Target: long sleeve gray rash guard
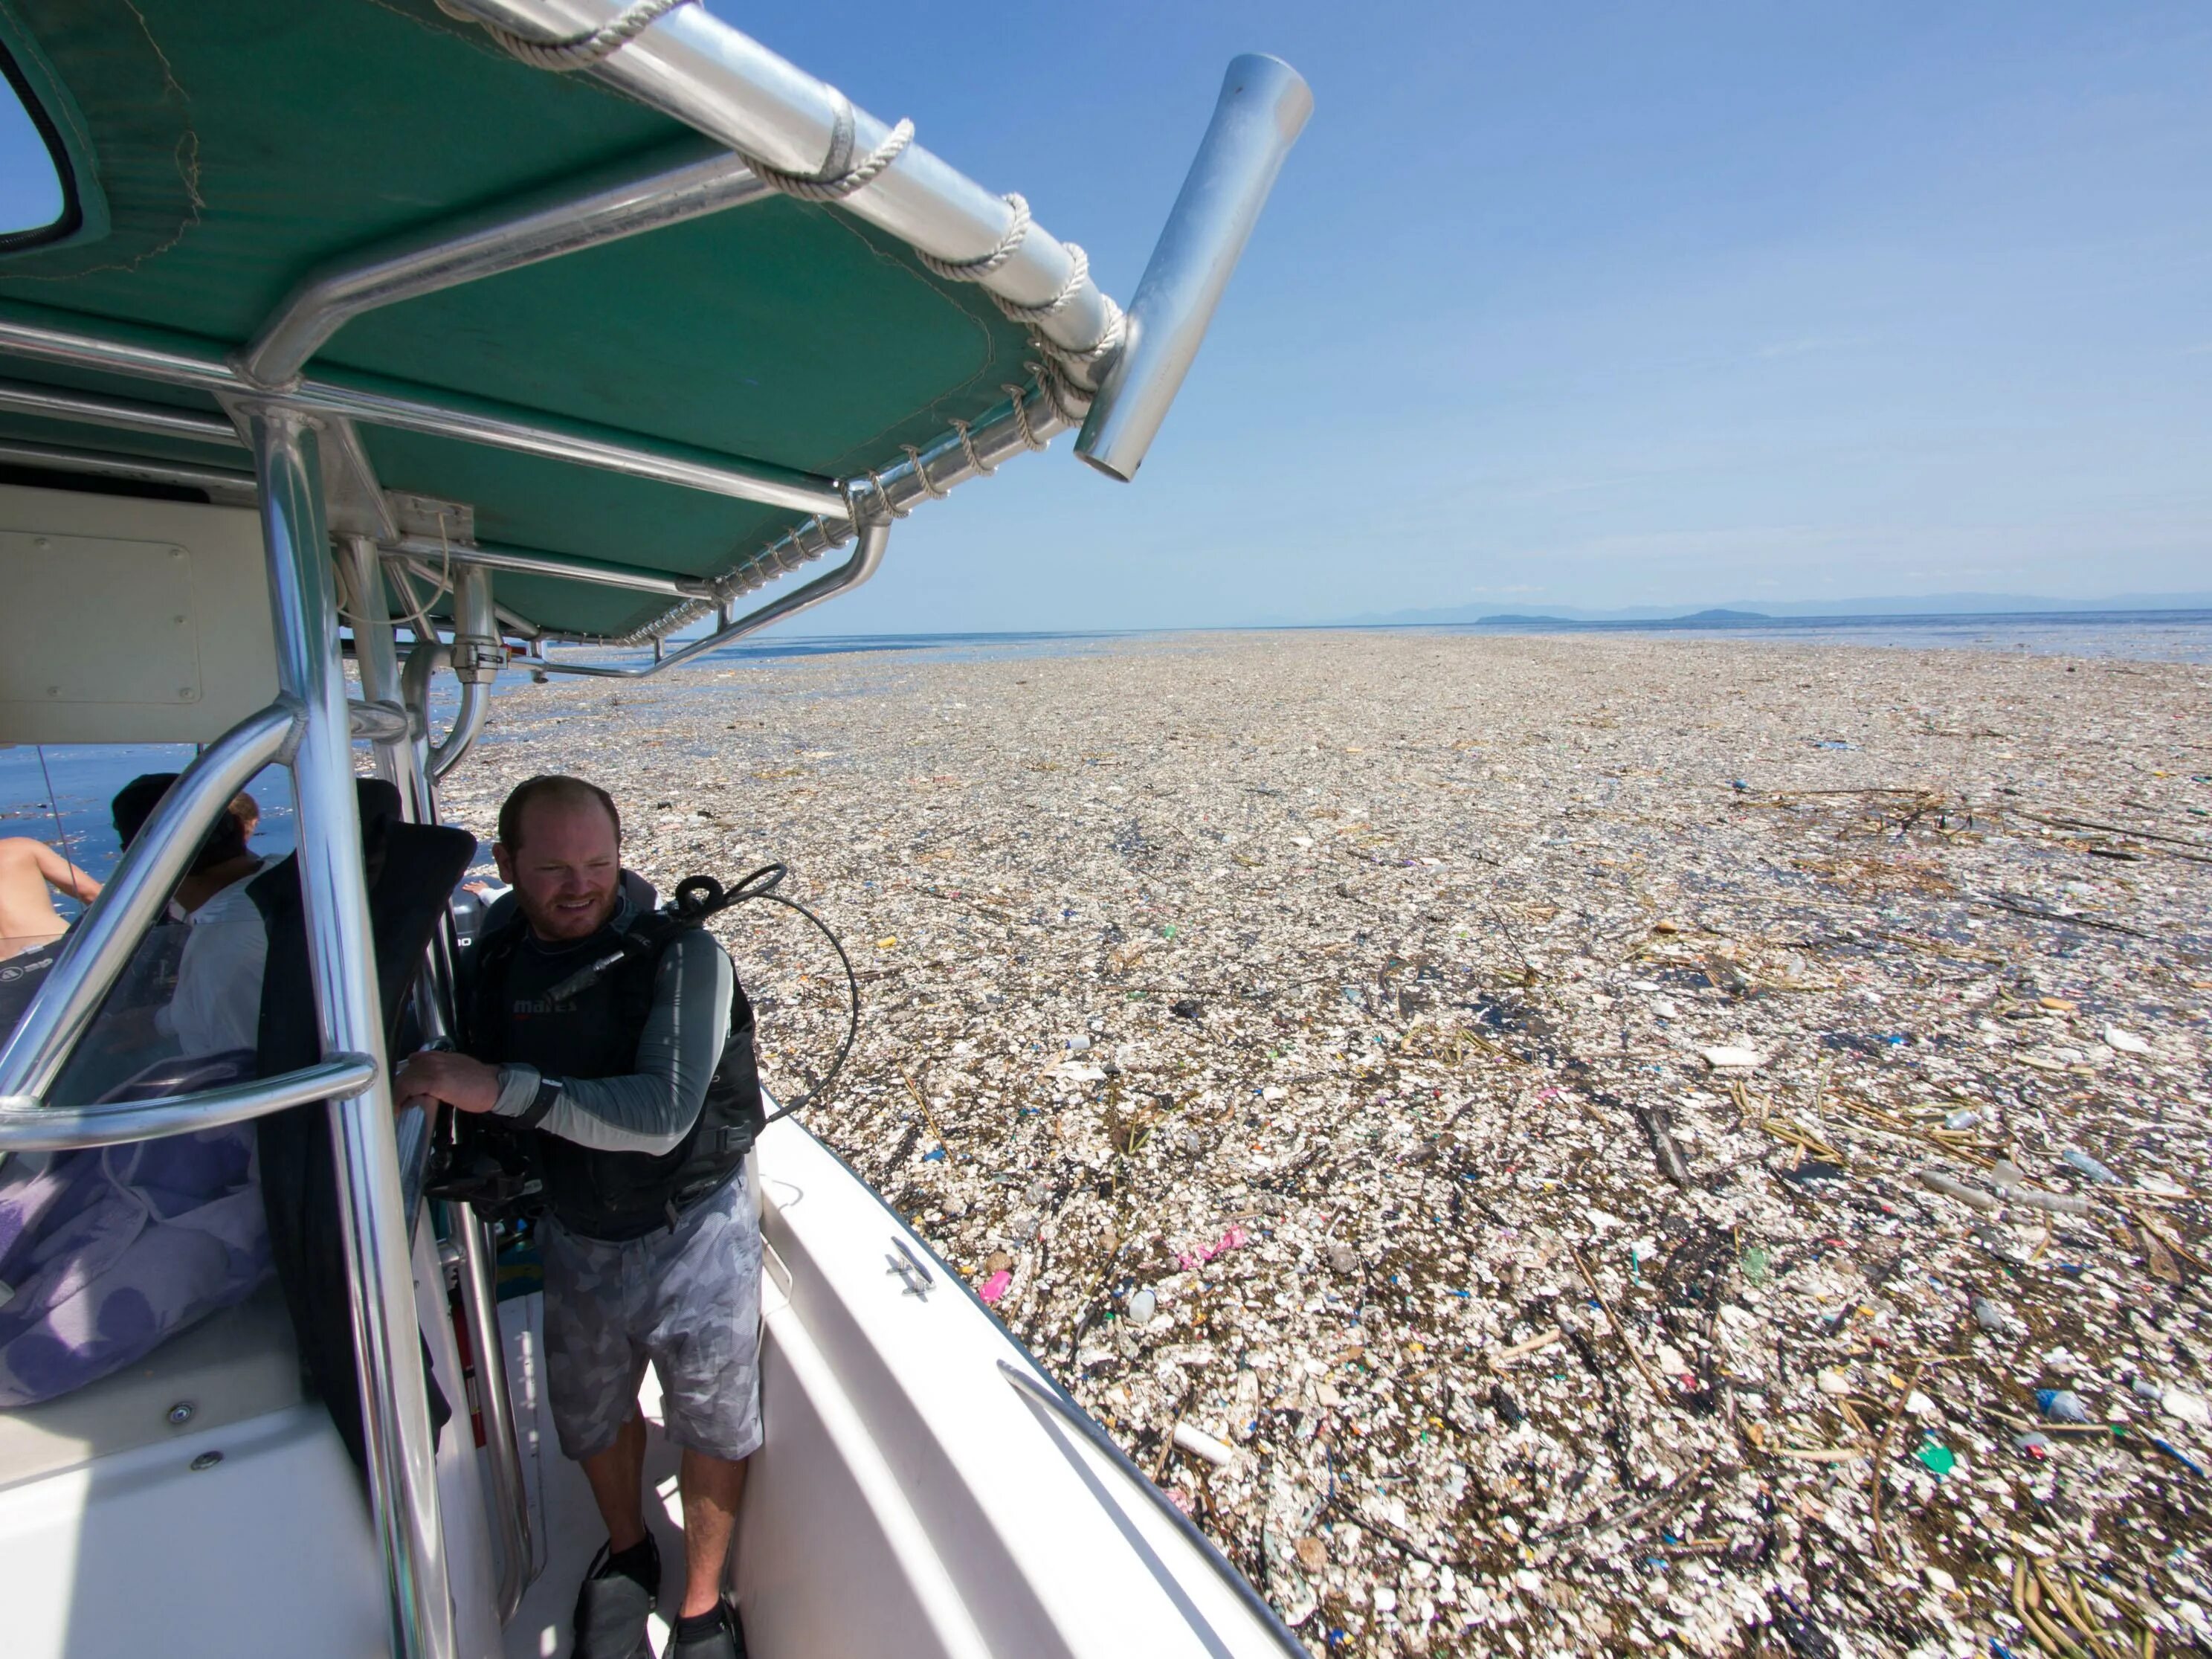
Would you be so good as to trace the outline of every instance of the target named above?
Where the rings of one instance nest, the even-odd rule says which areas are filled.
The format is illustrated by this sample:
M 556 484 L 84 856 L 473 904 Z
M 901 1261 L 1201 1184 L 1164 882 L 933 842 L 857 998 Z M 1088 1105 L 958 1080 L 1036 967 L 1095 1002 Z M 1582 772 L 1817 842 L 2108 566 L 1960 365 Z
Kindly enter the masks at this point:
M 595 1079 L 564 1078 L 558 1099 L 536 1128 L 596 1150 L 659 1155 L 672 1150 L 689 1133 L 702 1107 L 708 1085 L 727 1038 L 735 969 L 721 945 L 702 928 L 682 933 L 665 951 L 655 972 L 653 997 L 640 1039 L 634 1073 Z M 544 1079 L 537 1066 L 509 1063 L 499 1068 L 500 1091 L 494 1114 L 510 1118 L 530 1109 Z

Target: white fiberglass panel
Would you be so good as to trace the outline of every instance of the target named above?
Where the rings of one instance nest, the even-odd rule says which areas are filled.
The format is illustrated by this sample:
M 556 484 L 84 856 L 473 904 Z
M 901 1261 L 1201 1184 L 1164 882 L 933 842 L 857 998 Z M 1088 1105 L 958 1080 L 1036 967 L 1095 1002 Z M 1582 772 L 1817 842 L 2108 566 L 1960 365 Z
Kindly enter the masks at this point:
M 0 485 L 0 587 L 9 598 L 0 608 L 0 743 L 209 742 L 275 698 L 277 687 L 263 547 L 257 514 L 249 509 Z

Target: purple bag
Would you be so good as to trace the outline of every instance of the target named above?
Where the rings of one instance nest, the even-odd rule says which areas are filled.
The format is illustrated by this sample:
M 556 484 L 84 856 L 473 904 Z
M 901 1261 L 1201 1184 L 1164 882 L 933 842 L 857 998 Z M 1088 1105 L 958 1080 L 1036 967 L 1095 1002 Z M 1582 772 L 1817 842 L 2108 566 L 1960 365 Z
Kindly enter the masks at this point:
M 270 1253 L 255 1158 L 254 1124 L 247 1123 L 116 1146 L 11 1158 L 0 1165 L 0 1408 L 33 1404 L 60 1395 L 137 1361 L 174 1333 L 248 1297 L 270 1273 Z M 254 1054 L 239 1052 L 163 1062 L 110 1092 L 108 1100 L 141 1099 L 211 1087 L 254 1076 Z

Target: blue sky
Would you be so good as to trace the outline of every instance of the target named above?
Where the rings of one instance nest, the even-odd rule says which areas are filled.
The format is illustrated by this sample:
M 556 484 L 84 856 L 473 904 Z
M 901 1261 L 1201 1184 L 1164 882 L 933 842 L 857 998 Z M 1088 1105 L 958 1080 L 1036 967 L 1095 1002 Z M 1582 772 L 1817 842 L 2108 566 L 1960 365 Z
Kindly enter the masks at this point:
M 1318 101 L 1181 399 L 1137 484 L 1113 485 L 1055 448 L 906 520 L 874 585 L 799 625 L 817 631 L 1111 627 L 1297 621 L 1449 604 L 1626 605 L 1990 590 L 2076 597 L 2212 587 L 2212 13 L 2191 5 L 1343 5 L 902 6 L 726 3 L 725 15 L 885 118 L 912 116 L 926 144 L 992 188 L 1023 190 L 1044 225 L 1085 245 L 1104 285 L 1128 297 L 1236 52 L 1273 51 L 1308 75 Z

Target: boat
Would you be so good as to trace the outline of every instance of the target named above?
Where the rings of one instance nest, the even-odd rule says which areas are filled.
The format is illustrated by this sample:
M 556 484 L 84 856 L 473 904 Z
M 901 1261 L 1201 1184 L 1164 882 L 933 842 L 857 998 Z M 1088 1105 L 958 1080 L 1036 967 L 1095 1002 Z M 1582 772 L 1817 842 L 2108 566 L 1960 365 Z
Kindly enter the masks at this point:
M 1144 276 L 1125 311 L 1021 197 L 988 191 L 929 150 L 911 122 L 876 117 L 689 0 L 12 0 L 0 17 L 7 77 L 52 155 L 64 209 L 0 247 L 0 742 L 198 744 L 0 1049 L 0 1180 L 224 1131 L 259 1133 L 264 1188 L 276 1190 L 270 1126 L 292 1125 L 330 1182 L 291 1196 L 331 1274 L 319 1301 L 257 1289 L 64 1395 L 0 1412 L 0 1630 L 13 1659 L 325 1655 L 481 1659 L 566 1654 L 569 1605 L 600 1528 L 580 1475 L 553 1448 L 542 1400 L 540 1301 L 499 1260 L 504 1236 L 438 1175 L 449 1132 L 391 1100 L 392 1050 L 451 1030 L 456 931 L 439 787 L 486 730 L 501 671 L 634 678 L 664 673 L 866 583 L 907 516 L 1066 433 L 1090 467 L 1128 482 L 1158 434 L 1312 98 L 1295 71 L 1264 56 L 1238 58 Z M 763 1213 L 764 1444 L 746 1487 L 732 1584 L 754 1655 L 1265 1655 L 1304 1651 L 1257 1591 L 797 1111 L 775 1115 L 747 1173 Z M 287 769 L 297 813 L 296 913 L 270 926 L 256 1071 L 71 1091 L 72 1068 L 126 1053 L 107 1018 L 179 878 L 235 793 L 270 765 Z M 359 1398 L 306 1392 L 301 1353 L 337 1342 Z M 279 999 L 294 1058 L 270 1070 Z

